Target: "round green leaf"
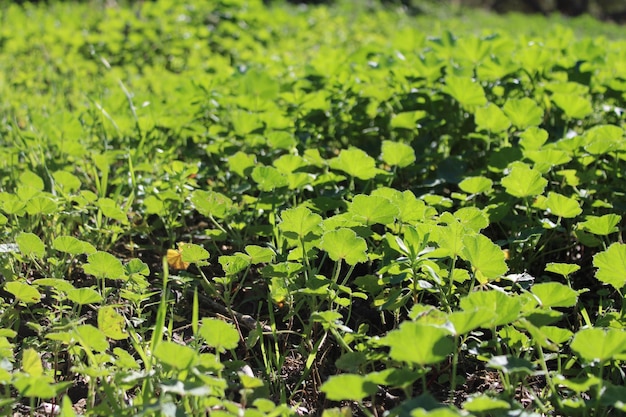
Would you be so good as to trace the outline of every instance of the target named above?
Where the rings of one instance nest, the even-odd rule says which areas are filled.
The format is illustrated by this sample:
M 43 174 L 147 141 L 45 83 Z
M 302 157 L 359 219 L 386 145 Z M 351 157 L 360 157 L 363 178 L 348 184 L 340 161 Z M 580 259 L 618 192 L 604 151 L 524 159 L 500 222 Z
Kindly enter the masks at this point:
M 43 257 L 45 253 L 45 246 L 41 239 L 36 235 L 32 233 L 20 233 L 16 238 L 16 242 L 18 245 L 20 250 L 24 255 L 39 258 Z
M 449 331 L 442 328 L 426 325 L 420 323 L 407 321 L 401 324 L 399 328 L 390 332 L 380 341 L 391 348 L 389 355 L 392 359 L 413 364 L 424 365 L 433 364 L 443 361 L 454 350 L 454 344 Z
M 385 225 L 393 223 L 399 214 L 399 208 L 388 199 L 383 197 L 358 194 L 353 199 L 348 208 L 348 212 L 353 214 L 353 219 L 366 225 L 381 224 Z
M 347 374 L 331 376 L 321 387 L 321 391 L 325 393 L 327 399 L 335 401 L 341 401 L 346 400 L 355 401 L 359 401 L 377 392 L 378 388 L 376 384 L 367 380 L 363 375 Z
M 85 273 L 90 274 L 99 279 L 125 279 L 125 270 L 120 260 L 114 256 L 106 252 L 98 251 L 88 256 L 88 263 L 83 266 Z
M 350 265 L 367 261 L 367 245 L 365 240 L 357 235 L 353 230 L 346 228 L 339 228 L 339 229 L 327 232 L 323 236 L 319 248 L 329 253 L 330 258 L 335 261 L 343 259 Z
M 504 186 L 507 193 L 513 196 L 522 198 L 526 197 L 535 196 L 543 193 L 544 189 L 547 184 L 547 180 L 543 178 L 540 172 L 521 162 L 514 162 L 508 175 L 501 180 L 501 184 Z
M 381 151 L 381 157 L 384 162 L 392 166 L 397 166 L 401 168 L 406 167 L 414 163 L 416 159 L 414 151 L 412 147 L 404 143 L 386 140 L 382 142 Z
M 199 330 L 200 336 L 204 338 L 207 345 L 215 348 L 219 351 L 223 351 L 225 349 L 232 349 L 236 348 L 239 342 L 240 338 L 238 333 L 234 326 L 221 320 L 212 318 L 206 318 L 202 320 L 202 324 Z
M 626 283 L 626 244 L 616 243 L 612 243 L 607 250 L 594 255 L 593 260 L 593 265 L 598 269 L 596 272 L 596 278 L 600 281 L 612 285 L 615 289 L 620 290 Z
M 570 345 L 572 350 L 582 359 L 587 362 L 591 362 L 595 360 L 602 362 L 610 360 L 615 356 L 626 351 L 626 331 L 623 329 L 613 329 L 587 328 L 576 333 Z

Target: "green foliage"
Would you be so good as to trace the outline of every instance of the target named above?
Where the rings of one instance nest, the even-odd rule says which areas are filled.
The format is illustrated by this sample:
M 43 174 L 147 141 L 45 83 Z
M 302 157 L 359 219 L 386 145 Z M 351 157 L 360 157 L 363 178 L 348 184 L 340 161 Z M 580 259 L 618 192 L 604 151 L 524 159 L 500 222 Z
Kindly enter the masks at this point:
M 622 237 L 624 136 L 624 39 L 576 34 L 577 28 L 615 33 L 588 20 L 556 24 L 559 18 L 498 17 L 472 13 L 466 18 L 405 15 L 399 10 L 352 2 L 302 8 L 251 0 L 211 2 L 161 0 L 124 5 L 64 3 L 0 4 L 0 290 L 0 415 L 13 415 L 27 404 L 35 415 L 41 402 L 60 405 L 61 415 L 172 416 L 183 415 L 262 416 L 327 415 L 562 415 L 601 416 L 623 412 L 626 255 Z M 85 409 L 75 411 L 66 394 L 71 384 L 84 384 Z M 474 381 L 484 377 L 497 389 L 471 392 Z

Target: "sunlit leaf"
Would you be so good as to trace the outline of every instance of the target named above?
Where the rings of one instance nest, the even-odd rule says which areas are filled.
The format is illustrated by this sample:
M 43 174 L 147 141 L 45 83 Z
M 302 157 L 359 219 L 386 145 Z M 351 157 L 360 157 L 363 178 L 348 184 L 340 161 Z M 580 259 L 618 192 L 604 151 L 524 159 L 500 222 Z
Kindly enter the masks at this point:
M 122 340 L 127 338 L 128 334 L 125 329 L 126 325 L 126 321 L 124 317 L 116 311 L 115 307 L 109 306 L 103 306 L 98 311 L 98 328 L 108 337 L 115 340 Z
M 221 320 L 212 318 L 204 318 L 199 330 L 199 335 L 204 338 L 205 342 L 210 346 L 220 351 L 227 349 L 233 349 L 237 347 L 240 339 L 240 337 L 234 326 Z
M 473 236 L 466 236 L 463 240 L 464 248 L 462 252 L 462 257 L 469 261 L 476 276 L 480 283 L 484 283 L 492 279 L 498 278 L 505 274 L 508 269 L 502 249 L 488 238 L 481 234 Z
M 578 223 L 578 227 L 593 234 L 604 236 L 618 231 L 617 225 L 618 225 L 622 218 L 620 215 L 612 213 L 601 216 L 590 215 L 585 217 L 586 221 Z
M 23 302 L 27 304 L 31 304 L 39 302 L 41 298 L 40 292 L 34 287 L 26 283 L 16 281 L 7 282 L 4 287 L 5 290 L 13 295 L 19 301 Z
M 412 147 L 404 143 L 385 140 L 382 142 L 381 149 L 381 157 L 384 162 L 392 166 L 398 166 L 401 168 L 406 167 L 414 163 L 416 159 L 415 152 Z
M 276 168 L 269 166 L 257 166 L 252 170 L 251 177 L 257 184 L 258 188 L 262 191 L 266 191 L 267 192 L 275 190 L 277 188 L 286 187 L 288 183 L 287 177 Z
M 32 233 L 27 233 L 21 232 L 15 239 L 18 245 L 20 250 L 24 255 L 39 258 L 43 257 L 45 253 L 45 246 L 41 239 L 36 235 Z
M 583 360 L 587 362 L 591 362 L 595 360 L 602 362 L 610 360 L 617 355 L 626 352 L 626 332 L 622 329 L 613 329 L 587 328 L 579 331 L 575 334 L 570 346 L 573 351 Z
M 454 344 L 449 331 L 442 328 L 406 321 L 401 324 L 399 328 L 390 332 L 379 341 L 384 344 L 390 347 L 390 351 L 389 355 L 392 359 L 413 364 L 424 365 L 437 363 L 443 361 L 454 350 Z
M 60 236 L 55 238 L 52 244 L 53 248 L 61 252 L 68 253 L 72 255 L 85 254 L 91 254 L 97 251 L 94 246 L 89 243 L 83 241 L 71 236 Z
M 547 206 L 551 213 L 557 216 L 565 218 L 571 218 L 575 217 L 581 213 L 582 209 L 579 204 L 575 199 L 564 196 L 558 193 L 553 192 L 549 192 L 546 202 Z
M 450 75 L 445 78 L 444 92 L 450 95 L 462 105 L 462 106 L 467 107 L 482 106 L 486 104 L 487 102 L 483 88 L 478 82 L 468 77 L 459 77 Z
M 342 150 L 338 157 L 333 158 L 328 162 L 331 168 L 342 171 L 353 177 L 366 180 L 373 178 L 381 171 L 376 168 L 376 163 L 374 159 L 361 149 L 352 146 L 351 148 Z
M 472 194 L 476 194 L 483 193 L 489 194 L 492 190 L 493 181 L 485 177 L 481 176 L 476 176 L 474 177 L 468 177 L 459 183 L 459 188 L 465 192 Z
M 100 303 L 103 299 L 101 295 L 98 292 L 91 288 L 74 288 L 67 291 L 67 295 L 69 300 L 79 305 L 91 304 Z
M 311 235 L 316 235 L 321 234 L 322 230 L 321 227 L 322 217 L 303 206 L 298 206 L 298 207 L 285 210 L 281 212 L 281 217 L 282 221 L 279 225 L 279 227 L 287 237 L 294 239 L 299 238 L 305 239 Z
M 354 197 L 348 207 L 348 212 L 352 214 L 354 219 L 366 225 L 381 224 L 389 224 L 394 222 L 399 213 L 398 207 L 388 199 L 383 197 L 359 194 Z
M 87 256 L 88 263 L 83 266 L 85 273 L 90 274 L 100 279 L 126 279 L 125 270 L 120 260 L 114 256 L 106 252 L 99 251 Z
M 197 362 L 198 358 L 198 353 L 188 346 L 184 346 L 174 342 L 168 341 L 162 341 L 157 346 L 154 352 L 154 355 L 160 362 L 178 370 L 187 369 Z
M 582 119 L 593 113 L 593 108 L 590 100 L 579 95 L 571 94 L 554 93 L 551 98 L 556 105 L 563 110 L 567 118 L 574 119 Z
M 578 293 L 567 286 L 557 282 L 550 282 L 546 283 L 535 284 L 530 291 L 540 299 L 542 306 L 547 307 L 570 307 L 575 305 L 578 299 Z
M 626 244 L 618 243 L 614 243 L 606 250 L 593 256 L 593 265 L 598 269 L 595 274 L 597 279 L 604 283 L 612 285 L 615 289 L 620 290 L 626 283 Z
M 31 376 L 38 376 L 43 374 L 43 367 L 39 353 L 35 350 L 31 348 L 23 350 L 22 357 L 22 370 Z
M 575 264 L 561 263 L 548 263 L 546 266 L 545 271 L 555 273 L 566 277 L 580 270 L 580 266 Z
M 540 172 L 531 168 L 527 165 L 521 162 L 517 162 L 513 164 L 508 175 L 501 179 L 501 183 L 505 188 L 507 193 L 513 196 L 522 198 L 541 194 L 547 184 L 547 180 L 543 178 Z
M 515 320 L 519 317 L 522 307 L 522 303 L 519 297 L 508 295 L 500 291 L 494 290 L 473 292 L 466 296 L 460 299 L 460 304 L 461 308 L 466 311 L 471 311 L 475 309 L 484 309 L 493 312 L 492 320 L 485 327 L 490 328 L 509 323 Z
M 504 131 L 510 127 L 511 123 L 510 121 L 501 109 L 496 105 L 492 103 L 488 103 L 486 107 L 479 107 L 476 111 L 474 117 L 475 117 L 475 121 L 479 130 L 485 130 L 496 133 Z
M 520 99 L 511 99 L 507 100 L 503 107 L 503 111 L 512 123 L 515 126 L 522 130 L 533 126 L 537 126 L 541 124 L 543 120 L 544 111 L 542 109 L 537 103 L 530 98 L 526 97 Z
M 330 231 L 324 234 L 320 243 L 320 248 L 328 253 L 329 257 L 334 261 L 343 259 L 350 265 L 367 261 L 367 245 L 365 240 L 357 235 L 353 230 L 345 228 L 341 228 L 336 230 Z
M 379 386 L 368 380 L 365 376 L 352 374 L 333 375 L 321 386 L 321 391 L 325 393 L 327 399 L 335 401 L 344 401 L 342 400 L 358 401 L 377 392 Z

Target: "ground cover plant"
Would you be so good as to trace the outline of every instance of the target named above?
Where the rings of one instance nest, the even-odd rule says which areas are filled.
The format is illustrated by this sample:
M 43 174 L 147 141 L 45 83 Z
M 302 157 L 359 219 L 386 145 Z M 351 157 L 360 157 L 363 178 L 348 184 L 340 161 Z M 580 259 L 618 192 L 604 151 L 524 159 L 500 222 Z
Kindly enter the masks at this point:
M 478 14 L 416 17 L 369 4 L 344 3 L 306 8 L 239 0 L 208 2 L 159 0 L 132 5 L 56 3 L 36 6 L 3 4 L 0 12 L 0 405 L 1 415 L 230 416 L 362 415 L 367 416 L 607 416 L 626 412 L 624 398 L 626 246 L 622 238 L 624 207 L 624 115 L 626 47 L 615 28 L 582 21 Z

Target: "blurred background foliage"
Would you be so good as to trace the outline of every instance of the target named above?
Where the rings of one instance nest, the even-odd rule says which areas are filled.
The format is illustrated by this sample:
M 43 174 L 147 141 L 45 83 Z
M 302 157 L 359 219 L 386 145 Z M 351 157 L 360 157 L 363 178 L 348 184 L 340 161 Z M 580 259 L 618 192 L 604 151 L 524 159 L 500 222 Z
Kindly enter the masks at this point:
M 466 7 L 487 9 L 499 13 L 509 13 L 513 12 L 546 14 L 558 13 L 569 16 L 576 16 L 588 14 L 600 19 L 614 21 L 620 23 L 626 23 L 626 0 L 621 0 L 378 0 L 387 5 L 396 5 L 405 7 L 413 13 L 429 13 L 433 8 L 446 7 L 459 9 Z M 304 4 L 330 4 L 339 0 L 286 0 L 291 3 Z M 265 0 L 266 4 L 281 0 Z

